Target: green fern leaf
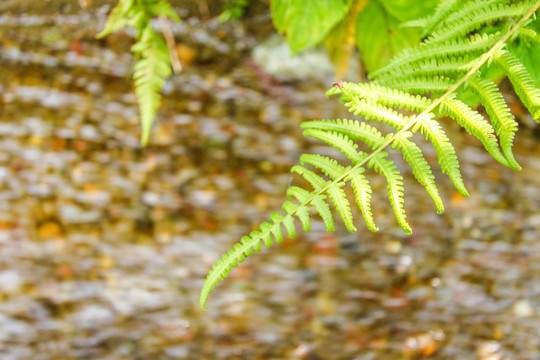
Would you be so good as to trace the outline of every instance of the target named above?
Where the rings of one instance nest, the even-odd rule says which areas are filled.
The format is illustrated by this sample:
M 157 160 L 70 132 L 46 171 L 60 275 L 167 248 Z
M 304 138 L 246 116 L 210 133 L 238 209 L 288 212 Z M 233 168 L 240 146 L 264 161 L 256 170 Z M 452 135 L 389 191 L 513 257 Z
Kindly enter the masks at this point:
M 176 22 L 181 20 L 166 0 L 120 0 L 116 7 L 112 10 L 107 20 L 104 30 L 98 34 L 98 39 L 117 31 L 126 26 L 132 26 L 137 32 L 137 42 L 130 48 L 138 60 L 134 66 L 134 74 L 135 92 L 138 99 L 142 129 L 141 143 L 144 147 L 148 141 L 151 128 L 161 101 L 160 92 L 166 80 L 172 73 L 169 52 L 163 38 L 154 31 L 151 24 L 151 18 L 157 16 L 171 19 Z
M 131 8 L 133 1 L 129 0 L 120 0 L 117 6 L 113 8 L 107 19 L 104 29 L 97 35 L 97 38 L 102 38 L 110 34 L 118 31 L 128 25 L 127 24 L 126 13 Z
M 494 4 L 473 10 L 465 16 L 459 18 L 455 21 L 447 22 L 438 30 L 431 34 L 426 43 L 431 44 L 439 42 L 443 42 L 449 39 L 465 35 L 468 33 L 494 21 L 512 17 L 521 16 L 529 10 L 532 4 L 527 1 L 524 1 L 514 5 Z
M 440 22 L 434 27 L 432 32 L 440 31 L 442 27 L 450 23 L 453 23 L 467 17 L 470 13 L 476 12 L 492 5 L 497 4 L 506 3 L 506 0 L 475 0 L 471 1 L 461 1 L 458 7 L 454 8 L 455 11 L 452 11 L 448 13 L 444 20 Z
M 507 160 L 509 166 L 517 170 L 521 170 L 521 168 L 514 158 L 512 151 L 513 140 L 518 127 L 518 125 L 513 116 L 502 95 L 495 84 L 491 80 L 482 79 L 479 75 L 469 77 L 468 82 L 477 94 L 480 96 L 481 102 L 488 114 L 496 134 L 499 137 L 502 150 Z
M 341 182 L 336 186 L 329 186 L 326 192 L 343 221 L 349 231 L 353 232 L 357 231 L 353 224 L 352 211 L 351 213 L 350 205 L 342 188 L 345 184 Z M 321 170 L 334 181 L 343 173 L 348 170 L 334 160 L 327 157 L 316 154 L 305 154 L 301 156 L 300 161 L 303 165 L 305 163 L 313 166 Z
M 522 40 L 529 44 L 531 44 L 537 47 L 540 47 L 540 35 L 535 31 L 531 29 L 527 28 L 521 28 L 518 35 L 520 38 Z
M 495 53 L 495 61 L 509 79 L 514 87 L 516 93 L 532 115 L 534 119 L 538 122 L 540 121 L 540 90 L 535 87 L 534 80 L 521 63 L 518 58 L 508 51 L 504 49 L 501 49 Z
M 143 146 L 147 144 L 151 128 L 161 101 L 160 91 L 166 80 L 171 74 L 170 60 L 168 50 L 162 38 L 149 25 L 145 30 L 139 42 L 133 46 L 133 51 L 141 55 L 141 59 L 134 65 L 134 73 L 135 91 L 139 102 L 142 127 L 142 137 L 141 142 Z
M 154 16 L 158 16 L 168 18 L 176 22 L 180 22 L 180 18 L 172 7 L 166 0 L 161 0 L 157 2 L 152 4 L 152 3 L 148 4 L 148 8 L 150 13 Z
M 501 31 L 493 34 L 476 34 L 466 39 L 461 38 L 451 39 L 441 43 L 427 44 L 413 48 L 405 49 L 399 54 L 387 65 L 370 74 L 369 78 L 376 79 L 391 71 L 395 71 L 401 67 L 434 58 L 445 58 L 462 56 L 466 55 L 471 56 L 478 56 L 493 46 L 502 36 Z
M 419 147 L 413 142 L 407 139 L 412 136 L 412 132 L 406 132 L 399 135 L 393 143 L 391 148 L 399 150 L 402 153 L 404 158 L 412 167 L 413 174 L 419 183 L 425 187 L 427 192 L 433 200 L 437 208 L 437 213 L 440 214 L 444 212 L 444 206 L 438 190 L 435 184 L 435 179 L 430 167 L 423 155 Z
M 372 149 L 380 147 L 384 143 L 384 138 L 376 128 L 370 126 L 366 123 L 353 120 L 341 119 L 334 120 L 318 120 L 305 122 L 300 125 L 304 130 L 304 136 L 311 136 L 331 144 L 334 139 L 325 133 L 335 133 L 343 135 L 347 137 L 352 141 L 360 140 L 368 145 Z M 358 155 L 350 155 L 352 156 L 346 156 L 352 161 L 358 161 Z M 356 146 L 354 149 L 346 150 L 347 153 L 354 151 L 356 152 Z M 328 141 L 324 140 L 326 137 Z
M 379 83 L 390 87 L 397 78 L 403 79 L 404 78 L 409 79 L 434 76 L 443 73 L 450 79 L 454 79 L 465 74 L 473 67 L 477 60 L 477 58 L 472 58 L 469 56 L 466 55 L 455 58 L 434 58 L 423 60 L 415 64 L 407 64 L 385 74 L 380 76 L 376 81 Z
M 442 172 L 447 174 L 460 194 L 465 197 L 468 197 L 469 195 L 464 185 L 459 168 L 459 164 L 455 150 L 440 124 L 434 120 L 432 116 L 425 116 L 420 119 L 419 124 L 420 124 L 419 128 L 423 135 L 431 142 L 435 149 Z
M 450 77 L 436 75 L 438 76 L 423 76 L 412 78 L 408 77 L 404 78 L 395 78 L 382 81 L 378 81 L 383 85 L 390 86 L 397 89 L 406 90 L 416 94 L 424 94 L 428 93 L 437 94 L 441 94 L 447 91 L 451 87 L 454 82 Z
M 371 100 L 367 100 L 355 97 L 344 104 L 350 111 L 356 115 L 362 116 L 368 120 L 377 121 L 381 121 L 398 130 L 405 126 L 409 120 L 409 118 L 396 111 L 382 105 Z
M 340 99 L 351 112 L 364 117 L 366 121 L 378 121 L 389 125 L 396 131 L 384 136 L 376 129 L 363 122 L 342 119 L 306 122 L 302 124 L 304 134 L 321 140 L 343 153 L 353 165 L 345 166 L 331 158 L 315 154 L 301 155 L 301 163 L 315 167 L 315 172 L 297 164 L 291 169 L 312 185 L 312 191 L 293 186 L 287 194 L 300 204 L 286 201 L 282 207 L 287 215 L 272 214 L 271 223 L 263 222 L 258 230 L 252 231 L 221 258 L 209 273 L 201 294 L 201 307 L 205 304 L 210 290 L 236 266 L 254 251 L 260 251 L 263 243 L 267 246 L 272 246 L 272 236 L 277 242 L 282 240 L 281 223 L 294 236 L 294 216 L 300 220 L 305 231 L 310 229 L 309 210 L 315 208 L 330 231 L 335 230 L 329 199 L 349 231 L 354 231 L 351 208 L 344 189 L 349 183 L 354 190 L 356 202 L 370 230 L 377 231 L 371 210 L 371 188 L 364 174 L 366 166 L 385 177 L 387 184 L 387 195 L 399 225 L 407 234 L 411 233 L 404 207 L 403 178 L 384 150 L 388 147 L 401 152 L 415 176 L 435 202 L 438 212 L 443 212 L 443 205 L 436 187 L 433 174 L 420 149 L 413 141 L 412 133 L 420 131 L 434 146 L 442 172 L 448 175 L 456 188 L 464 197 L 469 196 L 463 183 L 455 150 L 436 118 L 446 114 L 480 140 L 488 152 L 504 165 L 519 168 L 510 150 L 517 126 L 496 85 L 478 75 L 480 68 L 491 66 L 492 60 L 509 77 L 518 95 L 537 120 L 540 116 L 540 90 L 536 89 L 531 76 L 517 58 L 503 47 L 518 38 L 536 37 L 535 34 L 522 29 L 540 6 L 540 1 L 534 4 L 528 1 L 502 6 L 499 1 L 461 0 L 467 12 L 447 10 L 456 6 L 452 0 L 443 0 L 433 16 L 419 22 L 434 29 L 429 38 L 418 46 L 402 52 L 388 66 L 370 75 L 377 80 L 368 84 L 352 84 L 338 81 L 326 95 L 340 95 Z M 489 121 L 463 101 L 457 99 L 457 91 L 465 84 L 470 86 L 479 96 L 489 116 Z M 495 28 L 501 30 L 491 34 L 483 34 L 486 25 L 495 20 L 499 21 Z M 359 151 L 356 141 L 361 141 L 373 150 L 370 154 Z M 414 113 L 405 115 L 395 110 L 406 110 Z M 432 97 L 419 95 L 428 92 Z M 483 26 L 479 32 L 468 35 Z M 528 40 L 535 47 L 535 40 Z
M 352 232 L 356 232 L 357 230 L 353 223 L 353 219 L 351 210 L 350 205 L 348 201 L 344 191 L 342 188 L 345 184 L 344 182 L 340 182 L 328 188 L 327 193 L 329 197 L 332 201 L 334 205 L 343 221 L 348 231 Z
M 311 129 L 307 129 L 303 132 L 305 136 L 310 136 L 320 140 L 324 141 L 333 146 L 342 152 L 348 159 L 354 163 L 358 162 L 361 158 L 359 153 L 357 151 L 357 146 L 348 136 L 335 132 L 328 132 L 319 130 Z
M 396 167 L 393 161 L 386 158 L 388 154 L 385 152 L 378 152 L 368 163 L 368 167 L 373 169 L 385 177 L 387 181 L 387 191 L 388 197 L 398 223 L 405 233 L 411 235 L 412 230 L 406 219 L 406 216 L 404 208 L 404 198 L 403 179 Z
M 439 3 L 432 17 L 428 18 L 422 32 L 422 37 L 424 37 L 432 32 L 434 28 L 438 26 L 449 14 L 453 13 L 458 6 L 462 4 L 462 0 L 443 0 L 439 2 Z
M 389 108 L 397 108 L 405 110 L 416 111 L 423 112 L 431 103 L 431 99 L 427 98 L 423 96 L 410 94 L 404 91 L 382 86 L 373 82 L 369 83 L 362 83 L 358 84 L 343 82 L 339 86 L 335 86 L 326 92 L 327 97 L 332 95 L 341 94 L 341 101 L 344 102 L 350 101 L 354 98 L 364 99 L 372 101 Z
M 496 136 L 495 136 L 493 127 L 491 125 L 484 117 L 464 103 L 453 96 L 443 101 L 441 107 L 441 111 L 455 120 L 470 134 L 474 136 L 480 140 L 488 152 L 498 161 L 505 166 L 509 166 L 508 161 L 500 151 Z
M 350 181 L 354 191 L 355 195 L 355 199 L 358 206 L 361 211 L 363 217 L 369 230 L 376 232 L 380 229 L 375 225 L 371 208 L 371 199 L 372 189 L 366 177 L 363 175 L 364 169 L 360 167 L 354 170 L 344 181 Z
M 308 181 L 314 189 L 319 189 L 323 188 L 326 183 L 326 181 L 321 177 L 312 171 L 298 165 L 296 165 L 291 168 L 291 172 L 294 173 L 301 175 L 304 179 Z

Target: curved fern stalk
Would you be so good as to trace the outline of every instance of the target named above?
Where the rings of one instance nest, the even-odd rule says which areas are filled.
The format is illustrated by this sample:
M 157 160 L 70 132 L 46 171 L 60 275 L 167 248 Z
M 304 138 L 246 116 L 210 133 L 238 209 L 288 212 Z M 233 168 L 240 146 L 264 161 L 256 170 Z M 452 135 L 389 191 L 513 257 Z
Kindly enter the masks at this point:
M 104 30 L 98 34 L 97 38 L 102 38 L 127 26 L 133 27 L 137 32 L 137 42 L 132 46 L 131 50 L 138 59 L 134 67 L 133 77 L 135 86 L 135 92 L 138 100 L 142 127 L 141 141 L 142 147 L 147 144 L 152 126 L 161 102 L 160 92 L 164 85 L 166 80 L 171 74 L 171 62 L 169 52 L 163 37 L 154 31 L 151 22 L 153 17 L 169 18 L 179 23 L 180 19 L 166 0 L 120 0 L 108 17 Z
M 407 94 L 412 88 L 387 90 L 383 86 L 376 84 L 354 86 L 341 82 L 328 94 L 339 94 L 350 110 L 372 120 L 385 122 L 397 130 L 384 137 L 371 127 L 348 120 L 309 122 L 303 126 L 307 135 L 321 139 L 341 151 L 353 165 L 345 166 L 327 157 L 310 154 L 301 156 L 301 162 L 322 171 L 322 176 L 303 166 L 294 166 L 291 171 L 298 174 L 311 184 L 311 191 L 295 187 L 288 191 L 288 195 L 297 200 L 287 201 L 283 204 L 284 215 L 277 213 L 270 215 L 271 223 L 264 222 L 219 259 L 208 274 L 200 296 L 200 306 L 204 307 L 211 291 L 219 281 L 227 276 L 233 268 L 254 252 L 260 251 L 263 243 L 268 247 L 273 245 L 272 239 L 278 242 L 283 240 L 282 226 L 286 228 L 290 237 L 295 235 L 294 218 L 299 219 L 305 232 L 310 230 L 310 208 L 316 208 L 329 230 L 335 229 L 329 203 L 333 205 L 349 231 L 356 230 L 352 222 L 351 206 L 342 188 L 349 183 L 354 187 L 356 199 L 370 229 L 376 230 L 370 208 L 371 189 L 364 175 L 365 166 L 386 176 L 388 196 L 400 225 L 406 233 L 410 233 L 403 207 L 403 181 L 393 162 L 387 158 L 386 148 L 390 146 L 401 152 L 427 185 L 432 184 L 431 174 L 418 149 L 410 145 L 410 133 L 421 132 L 430 140 L 437 151 L 442 170 L 449 175 L 458 189 L 465 193 L 453 148 L 435 117 L 441 113 L 449 113 L 470 132 L 481 140 L 488 151 L 500 161 L 511 166 L 512 162 L 509 151 L 515 130 L 499 100 L 489 103 L 498 118 L 491 119 L 493 126 L 467 105 L 456 98 L 456 91 L 465 84 L 475 86 L 473 76 L 477 76 L 480 68 L 494 58 L 516 87 L 516 91 L 536 118 L 540 108 L 539 97 L 522 65 L 508 52 L 503 48 L 540 6 L 539 0 L 510 28 L 494 35 L 473 35 L 469 39 L 453 38 L 437 44 L 424 44 L 401 55 L 378 75 L 407 64 L 416 64 L 430 56 L 455 57 L 461 54 L 473 54 L 477 59 L 468 72 L 454 82 L 448 84 L 449 88 L 441 95 L 432 99 L 413 94 Z M 487 84 L 480 82 L 478 88 L 483 98 L 495 90 Z M 418 115 L 405 116 L 395 112 L 393 108 L 414 109 Z M 369 155 L 358 150 L 358 144 L 354 141 L 361 141 L 373 149 Z M 502 154 L 498 147 L 495 134 L 501 136 Z

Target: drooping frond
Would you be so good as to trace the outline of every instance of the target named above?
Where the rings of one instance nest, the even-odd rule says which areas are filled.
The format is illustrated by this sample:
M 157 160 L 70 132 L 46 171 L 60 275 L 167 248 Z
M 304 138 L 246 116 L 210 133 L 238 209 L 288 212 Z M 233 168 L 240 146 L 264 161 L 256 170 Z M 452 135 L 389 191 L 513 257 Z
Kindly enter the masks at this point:
M 291 198 L 282 205 L 286 215 L 272 214 L 270 223 L 263 223 L 258 230 L 245 237 L 220 259 L 208 274 L 201 296 L 201 307 L 205 304 L 211 289 L 245 258 L 261 248 L 261 244 L 272 246 L 272 235 L 277 241 L 282 239 L 281 224 L 287 229 L 289 235 L 294 234 L 294 218 L 298 218 L 306 231 L 310 228 L 310 209 L 315 209 L 330 232 L 336 229 L 332 215 L 338 214 L 349 231 L 356 231 L 352 216 L 352 199 L 348 199 L 344 188 L 350 186 L 354 191 L 355 201 L 370 230 L 377 231 L 371 208 L 372 190 L 365 172 L 382 175 L 387 183 L 387 196 L 398 224 L 407 235 L 412 231 L 405 214 L 403 177 L 386 151 L 389 147 L 402 155 L 415 177 L 433 200 L 439 214 L 444 210 L 443 205 L 430 164 L 423 154 L 415 133 L 422 134 L 434 148 L 441 171 L 448 176 L 460 194 L 467 197 L 456 152 L 442 126 L 442 121 L 454 121 L 477 139 L 494 159 L 506 166 L 520 169 L 511 151 L 517 124 L 496 84 L 485 75 L 484 68 L 498 66 L 510 80 L 517 94 L 536 120 L 540 120 L 540 90 L 536 88 L 532 77 L 517 57 L 504 47 L 517 38 L 528 38 L 528 45 L 537 46 L 535 31 L 524 27 L 540 6 L 540 1 L 533 3 L 529 1 L 511 2 L 499 0 L 442 0 L 432 16 L 415 23 L 424 27 L 427 37 L 420 45 L 401 52 L 386 66 L 370 74 L 371 83 L 355 84 L 339 81 L 327 92 L 327 96 L 337 95 L 349 111 L 363 119 L 314 120 L 302 123 L 304 134 L 319 140 L 340 151 L 346 157 L 339 160 L 316 154 L 303 154 L 300 159 L 301 165 L 294 166 L 291 171 L 303 177 L 310 185 L 310 189 L 292 185 L 286 194 Z M 476 93 L 487 113 L 487 118 L 475 109 L 475 105 L 461 99 L 459 89 L 465 85 Z M 381 122 L 384 132 L 372 126 L 368 122 Z
M 160 17 L 169 18 L 175 21 L 181 21 L 167 0 L 120 0 L 117 5 L 111 12 L 107 20 L 105 27 L 97 37 L 101 38 L 119 30 L 126 26 L 132 26 L 137 32 L 136 37 L 137 41 L 132 47 L 132 51 L 138 59 L 134 67 L 134 77 L 135 91 L 139 105 L 142 128 L 141 142 L 144 147 L 148 141 L 151 128 L 161 101 L 160 92 L 164 85 L 166 79 L 172 74 L 169 51 L 162 37 L 153 28 L 151 23 L 152 17 Z
M 379 152 L 369 160 L 368 167 L 373 169 L 377 172 L 385 177 L 387 181 L 387 194 L 397 220 L 400 226 L 406 234 L 411 234 L 412 230 L 406 219 L 404 204 L 404 199 L 403 178 L 398 171 L 394 162 L 387 158 L 388 153 L 384 152 Z

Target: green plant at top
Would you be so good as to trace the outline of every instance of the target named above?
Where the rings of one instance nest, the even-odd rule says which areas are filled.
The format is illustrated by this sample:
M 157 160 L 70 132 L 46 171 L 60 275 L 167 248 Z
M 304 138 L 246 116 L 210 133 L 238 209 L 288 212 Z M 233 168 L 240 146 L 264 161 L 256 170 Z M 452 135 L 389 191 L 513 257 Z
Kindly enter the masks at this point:
M 134 66 L 133 76 L 135 87 L 135 92 L 138 99 L 142 129 L 141 142 L 143 146 L 147 144 L 151 128 L 161 101 L 160 92 L 166 80 L 171 74 L 171 62 L 167 46 L 162 36 L 153 29 L 151 20 L 155 17 L 168 18 L 178 22 L 180 19 L 166 0 L 120 0 L 109 16 L 102 32 L 98 34 L 98 38 L 102 38 L 127 26 L 131 26 L 137 31 L 136 42 L 131 49 L 137 60 Z
M 305 154 L 300 157 L 301 165 L 294 166 L 291 171 L 303 177 L 311 187 L 307 189 L 293 185 L 286 191 L 290 199 L 283 204 L 283 213 L 274 212 L 270 217 L 270 222 L 263 222 L 258 229 L 245 236 L 218 260 L 208 274 L 200 296 L 200 304 L 203 309 L 212 288 L 246 258 L 261 250 L 263 244 L 268 247 L 283 240 L 283 226 L 290 237 L 295 236 L 295 217 L 299 220 L 304 231 L 310 231 L 310 211 L 315 210 L 321 217 L 328 231 L 334 231 L 334 213 L 338 214 L 349 231 L 357 231 L 352 218 L 351 203 L 342 188 L 350 185 L 354 191 L 354 198 L 370 230 L 377 231 L 371 210 L 371 188 L 365 172 L 370 168 L 387 180 L 387 196 L 399 225 L 408 235 L 412 231 L 407 221 L 404 206 L 403 179 L 395 164 L 384 150 L 389 147 L 400 152 L 412 169 L 413 174 L 433 200 L 438 213 L 442 213 L 444 208 L 429 164 L 412 138 L 413 134 L 419 132 L 429 140 L 436 151 L 440 168 L 464 197 L 468 196 L 460 171 L 456 152 L 439 121 L 442 117 L 450 117 L 481 142 L 485 149 L 500 163 L 516 170 L 521 169 L 511 151 L 517 124 L 496 84 L 487 76 L 493 67 L 500 69 L 511 82 L 518 96 L 538 123 L 540 116 L 540 93 L 530 72 L 513 52 L 513 44 L 519 42 L 536 48 L 540 41 L 531 19 L 540 6 L 540 2 L 526 1 L 515 2 L 496 0 L 442 0 L 433 15 L 411 25 L 422 25 L 427 36 L 418 46 L 404 50 L 385 66 L 370 74 L 371 82 L 356 84 L 338 81 L 328 92 L 328 96 L 336 95 L 352 113 L 363 117 L 365 121 L 343 119 L 307 121 L 302 124 L 304 135 L 318 139 L 339 150 L 349 160 L 346 166 L 335 159 L 317 154 Z M 487 119 L 471 107 L 465 99 L 468 92 L 474 92 L 486 110 Z M 366 121 L 381 122 L 393 130 L 384 135 Z M 361 151 L 361 146 L 372 150 L 368 152 Z M 404 110 L 414 115 L 403 115 Z

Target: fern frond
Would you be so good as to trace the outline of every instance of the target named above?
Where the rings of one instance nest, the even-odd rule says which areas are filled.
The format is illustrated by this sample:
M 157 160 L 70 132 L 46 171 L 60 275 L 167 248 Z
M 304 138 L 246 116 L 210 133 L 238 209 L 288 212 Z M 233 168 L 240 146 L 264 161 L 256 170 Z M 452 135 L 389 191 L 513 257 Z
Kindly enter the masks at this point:
M 403 179 L 393 161 L 386 158 L 388 154 L 384 151 L 378 153 L 368 161 L 368 167 L 373 169 L 377 172 L 385 177 L 387 181 L 387 194 L 394 213 L 399 225 L 406 234 L 411 234 L 412 230 L 406 219 L 406 216 L 404 206 L 404 198 Z
M 511 82 L 514 88 L 516 93 L 532 115 L 534 119 L 538 122 L 540 121 L 540 90 L 536 88 L 533 78 L 515 55 L 504 49 L 501 49 L 494 54 L 495 61 Z
M 441 43 L 427 44 L 423 44 L 414 48 L 405 49 L 400 53 L 387 65 L 370 74 L 370 79 L 377 79 L 388 72 L 397 71 L 402 67 L 429 59 L 436 58 L 443 58 L 456 57 L 465 55 L 472 56 L 478 56 L 493 46 L 502 36 L 501 31 L 493 34 L 475 34 L 468 38 L 464 38 L 450 39 Z
M 435 179 L 430 167 L 424 157 L 420 148 L 413 142 L 407 139 L 412 136 L 412 132 L 404 132 L 398 136 L 392 145 L 392 149 L 398 150 L 402 153 L 404 158 L 412 168 L 413 174 L 419 183 L 425 187 L 427 192 L 433 200 L 437 208 L 437 213 L 441 215 L 444 211 L 443 203 L 438 190 L 435 184 Z
M 358 206 L 361 211 L 363 217 L 369 230 L 376 232 L 380 229 L 375 225 L 371 208 L 371 199 L 372 189 L 367 179 L 363 174 L 364 172 L 364 168 L 360 167 L 351 172 L 351 174 L 344 181 L 350 181 L 354 191 L 355 195 L 355 199 Z
M 473 10 L 463 17 L 458 18 L 454 21 L 447 21 L 444 26 L 432 33 L 425 43 L 431 44 L 445 41 L 449 39 L 464 35 L 494 21 L 512 17 L 521 16 L 529 10 L 532 4 L 527 1 L 524 1 L 517 4 L 506 5 L 504 4 L 492 4 L 478 8 Z
M 521 168 L 514 158 L 512 151 L 513 140 L 518 127 L 518 125 L 498 88 L 492 81 L 481 78 L 478 74 L 469 78 L 468 83 L 471 87 L 480 97 L 481 102 L 488 114 L 496 134 L 499 138 L 502 151 L 508 161 L 509 166 L 517 170 L 521 170 Z
M 321 132 L 333 132 L 347 136 L 352 141 L 360 140 L 366 144 L 372 149 L 377 148 L 384 143 L 384 138 L 376 128 L 372 127 L 366 123 L 353 120 L 341 119 L 334 120 L 318 120 L 305 122 L 301 124 L 301 128 L 304 129 L 304 136 L 312 136 L 324 141 L 322 137 L 316 136 Z M 347 158 L 352 160 L 353 156 Z
M 474 0 L 472 1 L 462 1 L 459 7 L 454 8 L 455 11 L 448 12 L 446 17 L 434 27 L 432 32 L 436 32 L 440 30 L 440 28 L 450 23 L 453 23 L 467 17 L 467 16 L 472 13 L 493 5 L 496 4 L 508 3 L 506 0 Z
M 520 39 L 537 47 L 540 47 L 540 35 L 535 31 L 531 29 L 527 28 L 521 28 L 518 35 Z
M 463 3 L 461 0 L 441 0 L 437 6 L 435 12 L 432 17 L 428 18 L 422 32 L 422 37 L 424 37 L 432 32 L 434 28 L 438 26 L 442 21 L 447 18 L 448 15 L 454 13 L 456 8 Z
M 149 137 L 151 128 L 161 101 L 161 97 L 160 92 L 165 83 L 165 80 L 172 74 L 168 49 L 162 38 L 149 25 L 145 30 L 139 42 L 133 46 L 132 50 L 141 55 L 141 59 L 135 64 L 133 77 L 134 79 L 136 95 L 140 106 L 140 112 L 142 127 L 142 135 L 141 142 L 143 146 L 147 144 Z
M 406 125 L 409 119 L 405 116 L 392 109 L 371 100 L 361 99 L 357 97 L 354 97 L 344 104 L 350 111 L 356 115 L 362 116 L 369 120 L 376 121 L 380 121 L 387 124 L 392 127 L 399 130 Z
M 131 50 L 139 60 L 135 63 L 133 76 L 135 87 L 135 92 L 138 100 L 142 127 L 141 143 L 144 147 L 147 144 L 151 128 L 161 101 L 160 92 L 167 79 L 172 74 L 169 51 L 162 37 L 152 29 L 151 18 L 156 17 L 168 18 L 178 22 L 180 19 L 171 6 L 166 0 L 120 0 L 109 16 L 104 29 L 97 36 L 101 38 L 119 30 L 126 26 L 132 26 L 137 32 L 137 42 L 133 45 Z
M 304 130 L 304 135 L 313 137 L 323 141 L 339 149 L 343 153 L 355 164 L 362 160 L 364 156 L 357 157 L 355 144 L 352 144 L 352 140 L 359 140 L 363 142 L 373 149 L 376 149 L 384 143 L 385 139 L 378 130 L 363 122 L 359 122 L 351 120 L 341 120 L 314 121 L 306 122 L 301 125 Z M 424 186 L 436 205 L 438 214 L 443 212 L 444 208 L 429 165 L 423 156 L 419 147 L 413 142 L 408 139 L 413 133 L 407 132 L 400 135 L 393 144 L 392 148 L 401 152 L 405 160 L 411 165 L 413 174 L 420 184 Z M 343 135 L 349 138 L 345 149 L 341 146 L 336 146 L 335 143 L 343 143 L 342 139 Z
M 106 36 L 110 34 L 118 31 L 128 25 L 128 20 L 126 16 L 127 12 L 131 7 L 132 0 L 120 0 L 116 7 L 114 7 L 108 17 L 104 28 L 97 36 L 98 39 Z
M 399 78 L 389 79 L 385 81 L 381 81 L 382 85 L 391 86 L 396 89 L 407 90 L 413 93 L 420 94 L 432 93 L 433 94 L 441 94 L 447 91 L 455 81 L 450 78 L 445 76 L 436 75 L 431 77 L 427 76 Z
M 313 204 L 316 210 L 322 218 L 328 232 L 332 232 L 335 231 L 334 223 L 331 211 L 329 205 L 325 201 L 325 197 L 321 195 L 317 196 L 310 200 L 310 195 L 308 191 L 296 186 L 291 186 L 287 191 L 287 195 L 289 198 L 293 197 L 297 199 L 300 203 L 307 202 L 311 201 L 311 204 Z
M 462 196 L 468 197 L 469 195 L 464 185 L 460 170 L 459 169 L 459 164 L 455 150 L 440 124 L 430 116 L 425 116 L 420 119 L 418 124 L 421 132 L 432 144 L 437 154 L 439 164 L 440 164 L 442 172 L 448 175 L 455 187 Z
M 231 249 L 220 258 L 212 268 L 207 277 L 205 283 L 201 292 L 200 303 L 201 308 L 205 309 L 204 306 L 211 291 L 219 281 L 225 278 L 231 272 L 232 268 L 236 267 L 255 252 L 261 251 L 262 245 L 261 240 L 268 247 L 273 246 L 270 235 L 278 233 L 276 240 L 282 239 L 281 231 L 281 224 L 283 223 L 287 229 L 290 236 L 294 236 L 294 221 L 292 217 L 294 213 L 301 220 L 305 221 L 306 213 L 308 210 L 308 206 L 298 206 L 289 202 L 285 203 L 289 205 L 284 204 L 284 208 L 287 208 L 287 214 L 284 218 L 280 213 L 274 213 L 271 217 L 273 224 L 265 223 L 261 224 L 260 229 L 252 231 L 249 236 L 245 236 Z M 309 226 L 305 226 L 304 229 L 309 229 Z
M 408 64 L 398 68 L 383 75 L 378 78 L 377 82 L 384 85 L 392 85 L 394 79 L 426 77 L 433 76 L 443 73 L 449 78 L 453 79 L 466 73 L 473 67 L 477 60 L 477 58 L 472 58 L 466 55 L 455 58 L 434 58 L 423 60 L 416 64 Z
M 334 206 L 338 212 L 346 227 L 351 232 L 355 232 L 356 228 L 353 224 L 352 214 L 349 202 L 342 188 L 345 184 L 344 182 L 340 182 L 335 186 L 329 187 L 326 193 L 331 200 Z M 327 157 L 316 154 L 305 154 L 301 156 L 300 161 L 302 164 L 306 163 L 319 169 L 322 171 L 333 180 L 336 180 L 337 178 L 348 170 L 334 160 Z
M 292 186 L 287 193 L 296 203 L 286 200 L 282 208 L 287 215 L 272 214 L 270 223 L 263 222 L 260 227 L 245 237 L 219 260 L 209 273 L 201 294 L 201 304 L 203 308 L 211 290 L 219 280 L 227 276 L 233 267 L 256 251 L 260 251 L 262 244 L 272 246 L 272 236 L 277 242 L 282 240 L 281 223 L 291 236 L 295 234 L 294 219 L 298 218 L 307 232 L 310 227 L 310 209 L 314 208 L 321 216 L 328 230 L 334 230 L 330 201 L 350 232 L 356 230 L 352 218 L 351 204 L 347 198 L 343 187 L 350 185 L 354 191 L 355 200 L 370 230 L 377 231 L 371 210 L 371 188 L 364 174 L 366 167 L 385 177 L 387 184 L 387 195 L 398 223 L 406 234 L 412 233 L 404 209 L 403 177 L 384 150 L 389 147 L 401 153 L 415 176 L 435 202 L 439 213 L 443 211 L 443 205 L 430 167 L 411 134 L 421 132 L 434 147 L 442 172 L 448 176 L 462 195 L 467 196 L 455 150 L 437 119 L 446 114 L 480 140 L 488 152 L 497 160 L 507 166 L 519 168 L 512 154 L 511 148 L 517 125 L 496 85 L 479 74 L 481 67 L 490 67 L 492 62 L 502 69 L 513 85 L 517 93 L 537 121 L 540 117 L 540 93 L 530 75 L 517 57 L 503 47 L 519 37 L 536 37 L 533 33 L 521 30 L 540 7 L 540 0 L 533 5 L 531 1 L 513 2 L 509 5 L 502 1 L 461 0 L 466 11 L 449 11 L 457 8 L 454 1 L 444 0 L 433 16 L 420 22 L 435 29 L 423 43 L 414 48 L 402 51 L 389 65 L 371 74 L 375 80 L 368 84 L 352 84 L 339 81 L 326 95 L 340 95 L 340 99 L 352 113 L 364 117 L 364 121 L 378 121 L 388 125 L 396 131 L 384 136 L 378 130 L 364 122 L 343 119 L 310 121 L 302 124 L 304 135 L 319 139 L 342 152 L 351 163 L 348 167 L 329 157 L 313 154 L 302 155 L 300 161 L 314 170 L 298 165 L 290 169 L 311 184 L 312 190 Z M 464 85 L 471 87 L 479 96 L 489 117 L 489 121 L 463 101 L 457 98 L 457 92 Z M 358 151 L 359 140 L 373 150 L 370 154 Z M 494 29 L 486 29 L 494 21 L 499 31 L 489 34 Z M 396 110 L 413 112 L 406 115 Z M 530 45 L 536 46 L 534 40 L 529 40 Z M 419 95 L 429 93 L 431 97 Z
M 396 108 L 404 110 L 411 110 L 420 112 L 425 110 L 431 103 L 431 99 L 418 95 L 411 94 L 407 92 L 379 85 L 373 82 L 369 83 L 360 83 L 358 84 L 345 82 L 338 86 L 334 86 L 325 93 L 327 97 L 332 95 L 341 94 L 341 100 L 344 102 L 351 101 L 355 97 L 369 100 L 377 102 L 382 105 L 391 108 Z
M 291 168 L 291 173 L 296 173 L 302 176 L 305 180 L 309 182 L 313 188 L 313 189 L 317 190 L 323 188 L 326 182 L 324 179 L 312 171 L 303 167 L 299 165 L 296 165 Z M 330 168 L 328 171 L 332 171 Z
M 343 134 L 336 132 L 330 132 L 312 129 L 306 129 L 304 132 L 304 136 L 310 136 L 323 141 L 336 148 L 348 158 L 351 162 L 355 163 L 361 160 L 362 158 L 361 154 L 357 152 L 358 145 L 353 142 L 349 137 Z M 331 175 L 325 174 L 329 176 Z
M 490 123 L 480 114 L 469 106 L 453 96 L 445 99 L 441 105 L 441 111 L 455 120 L 470 134 L 474 136 L 480 140 L 486 149 L 494 158 L 505 166 L 509 165 L 507 160 L 500 151 L 496 136 L 494 134 L 494 130 Z

